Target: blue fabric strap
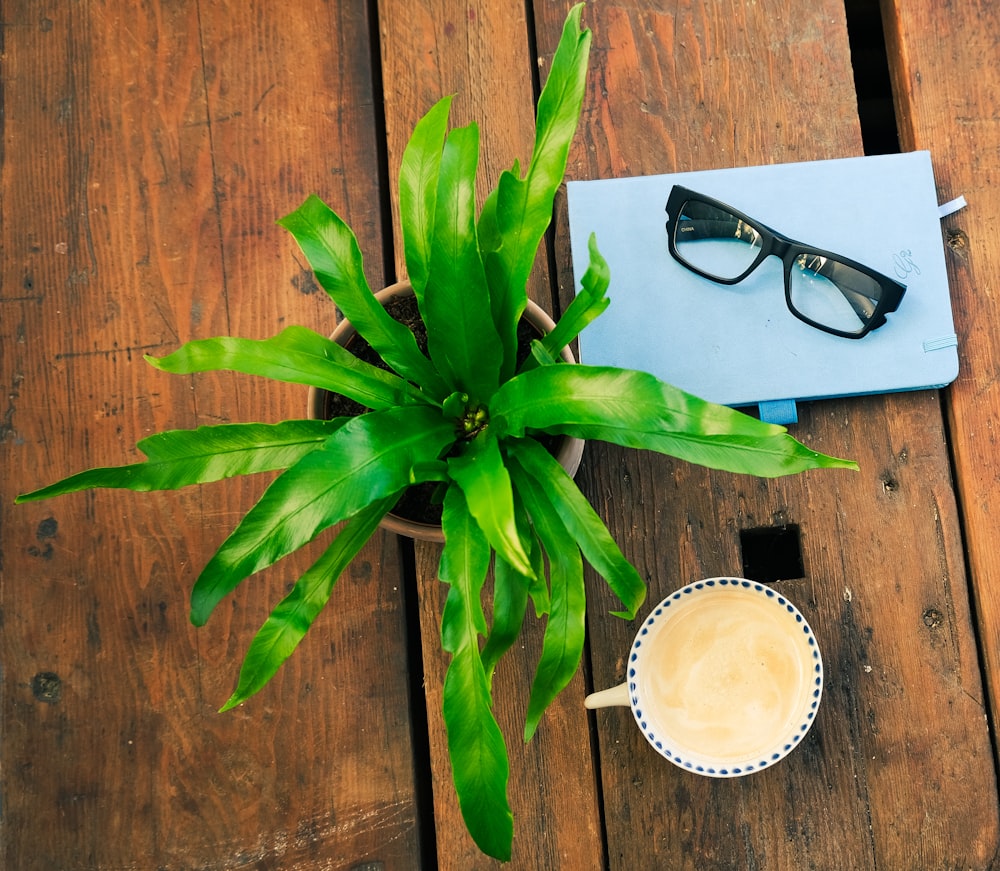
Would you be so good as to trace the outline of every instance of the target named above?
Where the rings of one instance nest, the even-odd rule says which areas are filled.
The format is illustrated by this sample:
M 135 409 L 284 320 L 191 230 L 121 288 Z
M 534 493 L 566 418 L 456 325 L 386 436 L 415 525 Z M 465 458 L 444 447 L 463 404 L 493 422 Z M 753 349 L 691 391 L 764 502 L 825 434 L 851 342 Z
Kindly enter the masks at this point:
M 795 400 L 775 400 L 760 402 L 758 406 L 760 419 L 767 423 L 783 425 L 798 423 L 797 409 Z

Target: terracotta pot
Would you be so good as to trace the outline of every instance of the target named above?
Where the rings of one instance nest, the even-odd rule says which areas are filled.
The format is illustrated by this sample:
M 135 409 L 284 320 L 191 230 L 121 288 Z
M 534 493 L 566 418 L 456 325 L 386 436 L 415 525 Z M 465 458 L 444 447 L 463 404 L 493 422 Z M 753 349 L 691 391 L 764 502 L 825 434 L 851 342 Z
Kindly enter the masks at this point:
M 413 521 L 391 513 L 382 520 L 383 527 L 398 534 L 425 541 L 444 542 L 444 537 L 441 526 Z M 575 475 L 582 458 L 584 442 L 578 438 L 566 437 L 559 443 L 555 457 L 571 476 Z M 543 334 L 555 327 L 554 321 L 541 307 L 529 300 L 524 317 Z M 308 416 L 313 419 L 323 418 L 325 412 L 325 398 L 327 391 L 310 386 L 308 397 Z M 376 293 L 376 298 L 383 303 L 395 297 L 412 295 L 412 288 L 407 280 L 392 285 Z M 342 346 L 355 334 L 354 326 L 345 319 L 339 323 L 330 338 Z M 576 363 L 575 358 L 569 348 L 565 348 L 561 355 L 565 362 Z

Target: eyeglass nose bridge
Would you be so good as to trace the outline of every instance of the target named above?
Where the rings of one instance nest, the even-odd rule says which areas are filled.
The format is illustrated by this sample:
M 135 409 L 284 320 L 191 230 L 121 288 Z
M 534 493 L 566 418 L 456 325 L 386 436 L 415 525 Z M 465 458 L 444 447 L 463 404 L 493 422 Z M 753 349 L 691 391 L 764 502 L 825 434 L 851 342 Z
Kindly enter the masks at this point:
M 758 225 L 759 229 L 765 233 L 764 245 L 754 260 L 746 270 L 731 283 L 735 283 L 744 280 L 759 269 L 770 256 L 775 256 L 782 262 L 787 284 L 787 277 L 794 259 L 787 255 L 798 243 L 791 239 L 775 232 L 771 228 Z
M 786 261 L 786 255 L 795 243 L 792 240 L 773 233 L 772 230 L 772 242 L 769 247 L 768 254 L 773 254 L 779 257 L 782 261 Z
M 786 296 L 790 294 L 790 276 L 796 257 L 801 251 L 801 244 L 790 238 L 777 233 L 767 227 L 767 229 L 771 236 L 764 255 L 754 267 L 758 268 L 766 258 L 772 255 L 776 256 L 782 263 Z

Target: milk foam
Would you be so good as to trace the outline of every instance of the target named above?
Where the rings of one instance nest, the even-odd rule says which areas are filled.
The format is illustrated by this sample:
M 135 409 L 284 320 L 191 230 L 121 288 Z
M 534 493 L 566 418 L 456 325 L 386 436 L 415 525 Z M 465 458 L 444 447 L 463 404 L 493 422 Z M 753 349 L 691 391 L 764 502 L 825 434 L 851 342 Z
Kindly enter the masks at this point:
M 744 588 L 718 589 L 671 606 L 643 644 L 639 675 L 639 691 L 643 712 L 653 729 L 681 752 L 730 764 L 762 757 L 779 749 L 800 726 L 803 709 L 811 692 L 812 654 L 807 637 L 792 615 L 773 600 Z

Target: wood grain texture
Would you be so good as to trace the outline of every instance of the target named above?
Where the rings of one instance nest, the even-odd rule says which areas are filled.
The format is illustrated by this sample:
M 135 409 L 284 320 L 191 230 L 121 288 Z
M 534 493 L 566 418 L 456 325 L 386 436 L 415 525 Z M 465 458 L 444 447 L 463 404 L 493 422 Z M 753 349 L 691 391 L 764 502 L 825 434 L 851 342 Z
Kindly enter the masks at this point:
M 996 470 L 997 433 L 1000 429 L 1000 386 L 996 380 L 1000 346 L 996 325 L 1000 319 L 1000 248 L 995 231 L 1000 215 L 1000 76 L 996 64 L 1000 10 L 989 4 L 969 4 L 957 9 L 928 2 L 902 3 L 885 2 L 883 13 L 902 146 L 906 149 L 930 149 L 941 202 L 964 195 L 969 205 L 943 221 L 947 260 L 960 353 L 960 375 L 948 392 L 947 413 L 972 583 L 994 722 L 1000 712 L 1000 555 L 997 550 L 998 523 L 996 505 L 1000 492 Z
M 596 715 L 611 868 L 659 866 L 675 868 L 989 868 L 998 842 L 996 786 L 968 600 L 958 519 L 938 398 L 929 393 L 819 403 L 803 407 L 794 435 L 821 450 L 859 460 L 860 473 L 819 472 L 768 482 L 694 469 L 663 458 L 590 444 L 579 481 L 629 556 L 650 581 L 652 603 L 693 578 L 741 573 L 739 530 L 795 522 L 801 530 L 805 577 L 778 584 L 800 606 L 816 631 L 827 663 L 828 686 L 818 721 L 800 748 L 777 767 L 734 782 L 702 780 L 661 762 L 620 709 Z M 602 4 L 588 8 L 587 19 L 594 30 L 596 65 L 582 133 L 571 157 L 571 178 L 589 178 L 846 156 L 861 152 L 843 9 L 835 2 L 800 4 L 769 2 L 736 6 L 710 2 Z M 623 659 L 636 627 L 603 616 L 612 604 L 595 578 L 590 593 L 590 630 L 594 684 L 612 686 L 624 677 Z M 539 52 L 553 44 L 561 12 L 552 3 L 540 5 Z M 563 246 L 557 255 L 564 298 L 572 289 L 568 251 Z M 555 238 L 565 247 L 564 223 Z
M 357 228 L 373 282 L 383 280 L 381 213 L 367 12 L 361 4 L 298 3 L 295 14 L 263 4 L 6 3 L 3 10 L 2 282 L 0 296 L 4 397 L 0 440 L 3 765 L 2 866 L 21 869 L 340 868 L 375 860 L 387 868 L 409 868 L 420 848 L 415 801 L 400 557 L 395 539 L 378 535 L 346 574 L 312 634 L 269 687 L 240 710 L 218 716 L 252 635 L 309 559 L 307 554 L 247 582 L 200 631 L 187 621 L 187 595 L 198 570 L 262 489 L 263 483 L 231 481 L 189 492 L 137 496 L 103 492 L 13 508 L 13 496 L 89 465 L 136 461 L 135 440 L 161 428 L 305 416 L 304 390 L 226 375 L 173 378 L 144 366 L 142 352 L 165 353 L 187 339 L 227 333 L 263 338 L 296 321 L 323 330 L 334 323 L 334 308 L 312 281 L 292 240 L 273 224 L 312 191 L 320 192 Z
M 521 5 L 445 0 L 277 4 L 131 2 L 26 3 L 7 2 L 0 17 L 0 695 L 0 866 L 21 869 L 411 869 L 434 851 L 441 869 L 492 868 L 467 837 L 455 801 L 440 715 L 442 586 L 436 581 L 437 546 L 416 546 L 420 626 L 407 626 L 399 542 L 378 534 L 346 574 L 314 631 L 266 690 L 235 712 L 218 716 L 250 638 L 316 548 L 249 581 L 198 631 L 187 622 L 187 594 L 202 565 L 267 483 L 234 481 L 172 494 L 95 493 L 13 508 L 12 496 L 87 466 L 135 461 L 135 440 L 163 428 L 303 415 L 302 390 L 222 374 L 175 378 L 144 366 L 142 353 L 165 353 L 187 339 L 225 333 L 264 338 L 292 322 L 323 329 L 335 316 L 293 243 L 273 222 L 316 190 L 356 229 L 373 286 L 404 273 L 397 216 L 386 226 L 403 146 L 418 117 L 443 94 L 455 92 L 454 123 L 482 120 L 482 191 L 531 146 L 534 80 L 545 76 L 569 3 L 537 0 L 530 21 Z M 511 749 L 515 868 L 989 869 L 998 863 L 997 783 L 965 564 L 966 550 L 994 723 L 1000 698 L 994 452 L 998 422 L 994 347 L 998 149 L 995 9 L 882 0 L 904 148 L 931 147 L 942 200 L 964 192 L 971 205 L 944 223 L 963 369 L 943 401 L 934 392 L 806 404 L 793 434 L 813 447 L 860 460 L 861 472 L 820 472 L 769 482 L 701 470 L 663 458 L 591 443 L 577 480 L 650 586 L 650 604 L 693 578 L 740 572 L 740 531 L 792 523 L 800 527 L 804 577 L 778 582 L 816 629 L 828 681 L 818 721 L 801 747 L 778 767 L 735 782 L 709 781 L 678 771 L 648 748 L 626 710 L 583 711 L 585 689 L 618 683 L 635 626 L 607 615 L 614 604 L 599 578 L 588 576 L 590 673 L 580 673 L 547 714 L 529 746 L 520 741 L 527 691 L 542 637 L 534 627 L 496 673 L 497 710 Z M 583 15 L 594 33 L 590 86 L 568 176 L 581 179 L 855 155 L 862 150 L 842 6 L 834 0 L 759 0 L 755 3 L 641 0 L 590 4 Z M 408 633 L 421 632 L 434 807 L 418 808 L 424 749 L 414 747 Z M 528 292 L 557 310 L 573 293 L 565 207 L 559 202 L 552 277 L 542 256 Z M 435 818 L 432 850 L 421 832 L 425 814 Z

